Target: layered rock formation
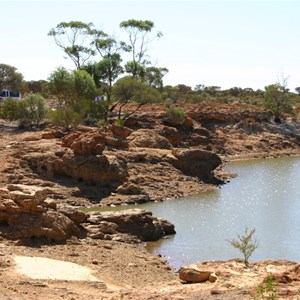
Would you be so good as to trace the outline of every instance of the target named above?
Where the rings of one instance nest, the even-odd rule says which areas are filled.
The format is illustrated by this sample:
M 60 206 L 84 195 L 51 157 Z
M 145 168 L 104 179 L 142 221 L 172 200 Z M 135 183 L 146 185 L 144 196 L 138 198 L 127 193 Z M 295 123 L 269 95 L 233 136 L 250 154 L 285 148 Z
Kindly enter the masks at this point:
M 118 212 L 91 212 L 87 220 L 83 225 L 87 231 L 89 236 L 93 238 L 97 238 L 121 241 L 133 241 L 137 239 L 143 241 L 156 241 L 166 235 L 175 234 L 175 229 L 173 224 L 164 219 L 153 217 L 151 212 L 140 209 L 131 209 Z
M 59 242 L 64 241 L 72 236 L 80 236 L 80 229 L 66 216 L 56 211 L 55 206 L 51 201 L 47 202 L 47 191 L 33 186 L 15 185 L 8 185 L 7 188 L 2 188 L 0 191 L 0 234 L 4 237 L 10 239 L 45 238 L 51 241 Z
M 5 238 L 14 240 L 19 239 L 29 239 L 33 238 L 44 239 L 55 242 L 63 242 L 73 236 L 79 237 L 90 237 L 94 239 L 116 240 L 120 241 L 131 242 L 150 241 L 157 240 L 166 235 L 175 234 L 174 225 L 165 220 L 153 217 L 151 212 L 138 209 L 134 210 L 128 210 L 121 212 L 94 212 L 87 214 L 65 205 L 56 205 L 55 201 L 51 200 L 47 198 L 47 190 L 35 186 L 15 185 L 11 184 L 4 188 L 0 188 L 0 235 Z

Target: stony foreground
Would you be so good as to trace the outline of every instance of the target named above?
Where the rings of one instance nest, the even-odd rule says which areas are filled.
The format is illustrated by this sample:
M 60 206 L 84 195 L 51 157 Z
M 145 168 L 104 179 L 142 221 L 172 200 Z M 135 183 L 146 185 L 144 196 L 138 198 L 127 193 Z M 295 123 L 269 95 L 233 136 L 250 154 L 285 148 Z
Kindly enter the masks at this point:
M 179 281 L 178 276 L 163 259 L 147 253 L 142 246 L 121 244 L 117 242 L 89 241 L 79 241 L 71 238 L 66 245 L 60 245 L 33 247 L 18 246 L 5 242 L 0 243 L 1 254 L 0 258 L 1 268 L 0 277 L 1 299 L 112 299 L 146 299 L 150 300 L 159 299 L 251 299 L 256 295 L 259 284 L 263 284 L 269 273 L 272 273 L 279 286 L 273 286 L 273 291 L 278 295 L 279 299 L 292 299 L 296 300 L 299 296 L 300 280 L 299 263 L 284 261 L 268 261 L 251 264 L 249 268 L 245 268 L 243 262 L 237 260 L 200 263 L 201 270 L 217 273 L 217 279 L 214 283 L 209 281 L 193 284 L 183 284 Z M 89 269 L 93 278 L 82 280 L 80 272 L 72 275 L 76 277 L 72 280 L 63 279 L 68 271 L 67 267 L 61 271 L 59 279 L 45 279 L 45 272 L 39 272 L 41 278 L 33 278 L 20 272 L 18 264 L 20 258 L 30 257 L 59 259 L 68 262 L 76 263 Z M 52 274 L 58 266 L 46 260 L 41 260 L 40 270 L 45 270 L 47 274 Z

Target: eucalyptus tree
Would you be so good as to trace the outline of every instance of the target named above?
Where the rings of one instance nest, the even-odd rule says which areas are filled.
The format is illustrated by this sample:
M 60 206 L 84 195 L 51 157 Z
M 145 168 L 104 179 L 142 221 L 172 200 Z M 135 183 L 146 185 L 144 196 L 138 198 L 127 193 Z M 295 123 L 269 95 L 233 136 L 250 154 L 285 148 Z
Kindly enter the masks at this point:
M 115 80 L 124 72 L 123 68 L 121 64 L 122 62 L 121 53 L 125 51 L 129 51 L 128 46 L 124 42 L 120 41 L 120 42 L 115 39 L 102 31 L 98 30 L 93 30 L 93 40 L 92 44 L 100 55 L 102 59 L 98 63 L 90 64 L 89 68 L 93 67 L 95 78 L 99 86 L 99 82 L 104 83 L 104 90 L 107 96 L 108 103 L 110 102 L 112 90 L 112 86 Z M 94 65 L 94 67 L 91 66 Z
M 150 63 L 146 58 L 147 58 L 146 54 L 148 50 L 148 45 L 153 41 L 160 38 L 163 33 L 159 32 L 152 34 L 151 33 L 154 28 L 154 23 L 149 20 L 141 20 L 129 19 L 131 20 L 124 21 L 120 23 L 120 27 L 125 29 L 128 35 L 129 41 L 129 49 L 133 59 L 126 64 L 126 72 L 131 73 L 134 78 L 140 77 L 141 73 L 146 65 Z
M 91 46 L 94 26 L 93 23 L 86 23 L 79 21 L 72 21 L 68 22 L 63 22 L 59 23 L 56 27 L 51 29 L 48 35 L 53 37 L 55 42 L 65 53 L 74 63 L 77 69 L 80 69 L 91 56 L 95 55 L 95 50 Z
M 14 67 L 6 64 L 0 64 L 0 91 L 4 89 L 8 89 L 12 90 L 19 91 L 23 89 L 23 75 L 20 73 L 16 71 L 18 70 Z

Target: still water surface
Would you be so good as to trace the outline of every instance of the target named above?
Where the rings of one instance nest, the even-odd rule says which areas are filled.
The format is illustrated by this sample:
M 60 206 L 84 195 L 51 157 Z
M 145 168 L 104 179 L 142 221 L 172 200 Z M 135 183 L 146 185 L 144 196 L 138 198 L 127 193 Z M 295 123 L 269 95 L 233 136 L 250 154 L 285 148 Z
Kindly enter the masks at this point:
M 166 218 L 174 224 L 177 234 L 161 241 L 148 244 L 150 250 L 167 258 L 174 268 L 199 261 L 214 260 L 225 260 L 236 257 L 241 257 L 240 253 L 229 244 L 226 239 L 236 238 L 238 234 L 243 234 L 245 228 L 256 228 L 255 236 L 260 244 L 249 261 L 254 261 L 266 259 L 285 259 L 300 261 L 300 157 L 242 161 L 232 163 L 225 168 L 239 175 L 230 182 L 214 191 L 183 199 L 170 200 L 165 202 L 144 204 L 137 207 L 152 211 L 155 216 Z

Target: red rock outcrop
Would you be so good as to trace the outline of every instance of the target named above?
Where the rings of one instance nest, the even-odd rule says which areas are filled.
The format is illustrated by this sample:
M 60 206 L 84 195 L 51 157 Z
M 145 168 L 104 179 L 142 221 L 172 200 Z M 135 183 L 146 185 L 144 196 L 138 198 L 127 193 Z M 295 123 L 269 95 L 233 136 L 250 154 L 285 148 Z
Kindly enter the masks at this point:
M 77 132 L 73 132 L 63 137 L 62 141 L 63 145 L 67 146 L 73 150 L 74 154 L 85 155 L 97 155 L 102 154 L 103 151 L 105 147 L 106 139 L 105 141 L 105 136 L 99 132 L 84 133 L 84 134 Z
M 47 194 L 46 190 L 34 186 L 14 185 L 8 185 L 7 188 L 2 188 L 0 191 L 0 235 L 9 239 L 23 239 L 35 237 L 36 238 L 45 238 L 51 241 L 56 241 L 60 242 L 64 241 L 72 236 L 79 236 L 80 230 L 73 222 L 71 219 L 53 209 L 51 206 L 49 207 L 46 200 Z

